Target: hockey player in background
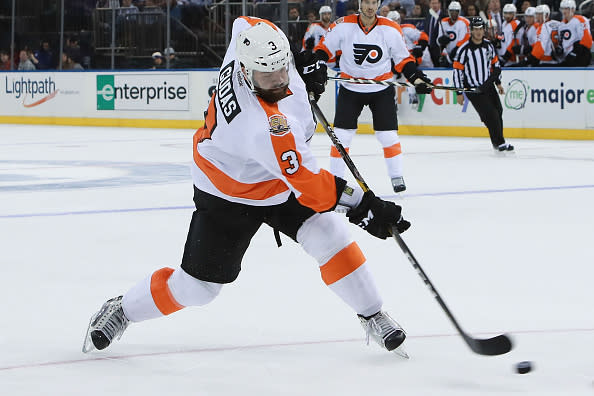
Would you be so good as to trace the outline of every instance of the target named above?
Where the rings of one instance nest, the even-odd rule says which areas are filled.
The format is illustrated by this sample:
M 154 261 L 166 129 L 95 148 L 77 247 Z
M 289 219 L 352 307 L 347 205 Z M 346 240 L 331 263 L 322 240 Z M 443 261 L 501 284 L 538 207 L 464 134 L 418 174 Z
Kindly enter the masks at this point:
M 575 14 L 576 5 L 575 0 L 562 0 L 560 4 L 560 8 L 563 18 L 558 28 L 562 55 L 563 60 L 560 66 L 577 67 L 584 67 L 589 66 L 592 58 L 591 50 L 593 41 L 588 20 L 584 16 Z
M 322 279 L 335 294 L 353 309 L 369 337 L 389 351 L 396 351 L 405 339 L 405 331 L 382 309 L 382 301 L 363 253 L 350 236 L 347 225 L 334 209 L 339 205 L 347 210 L 348 219 L 376 237 L 386 239 L 393 227 L 403 233 L 411 224 L 401 217 L 401 208 L 355 186 L 349 186 L 346 181 L 318 167 L 309 146 L 315 128 L 307 91 L 322 93 L 325 81 L 314 64 L 299 64 L 307 84 L 301 78 L 293 62 L 288 40 L 282 31 L 270 22 L 258 18 L 240 17 L 234 21 L 231 41 L 220 70 L 216 91 L 212 95 L 205 117 L 205 124 L 194 135 L 192 173 L 195 205 L 180 267 L 157 269 L 121 296 L 108 300 L 90 320 L 83 347 L 84 352 L 107 347 L 124 332 L 130 322 L 139 322 L 168 315 L 186 307 L 207 305 L 218 295 L 223 285 L 233 282 L 240 272 L 242 258 L 253 236 L 263 223 L 290 237 L 318 262 Z
M 437 40 L 440 45 L 442 52 L 439 62 L 439 67 L 451 67 L 457 50 L 460 46 L 469 39 L 469 21 L 464 17 L 460 16 L 461 8 L 461 4 L 457 1 L 452 1 L 448 7 L 448 17 L 442 19 L 439 24 L 440 34 Z
M 515 54 L 521 53 L 523 57 L 522 66 L 526 66 L 526 58 L 532 51 L 532 49 L 537 40 L 537 33 L 539 26 L 535 19 L 536 13 L 536 7 L 529 7 L 525 10 L 524 17 L 524 33 L 520 43 L 522 47 L 517 46 L 513 48 Z
M 535 17 L 536 21 L 539 25 L 537 29 L 537 37 L 536 41 L 532 47 L 532 49 L 526 60 L 526 63 L 532 66 L 554 66 L 558 64 L 559 60 L 556 55 L 557 52 L 561 52 L 555 50 L 558 46 L 558 27 L 561 22 L 550 19 L 550 10 L 547 4 L 538 5 L 535 10 Z
M 340 76 L 344 78 L 361 78 L 382 81 L 392 81 L 395 73 L 401 73 L 419 89 L 419 93 L 429 93 L 431 89 L 431 82 L 424 73 L 417 69 L 415 60 L 407 50 L 402 31 L 399 25 L 387 18 L 376 15 L 379 4 L 378 0 L 362 0 L 359 4 L 361 13 L 347 16 L 337 20 L 315 48 L 314 60 L 328 61 L 340 52 Z M 341 83 L 336 103 L 336 111 L 334 121 L 335 133 L 347 151 L 357 130 L 358 119 L 364 106 L 369 106 L 373 116 L 373 126 L 376 137 L 383 148 L 385 161 L 394 192 L 400 192 L 406 189 L 403 176 L 401 146 L 399 139 L 394 87 L 372 84 Z M 343 177 L 345 165 L 334 146 L 331 150 L 330 170 L 334 174 Z
M 320 22 L 314 22 L 309 25 L 304 35 L 303 42 L 303 50 L 312 50 L 318 44 L 320 40 L 325 34 L 330 26 L 331 22 L 332 14 L 332 9 L 328 6 L 325 5 L 320 8 L 319 12 L 320 18 Z
M 518 55 L 522 52 L 520 39 L 521 39 L 524 33 L 524 24 L 516 19 L 516 14 L 517 10 L 515 5 L 509 3 L 504 5 L 503 10 L 503 16 L 504 20 L 502 26 L 502 35 L 501 46 L 498 50 L 501 66 L 512 66 L 517 64 L 519 60 Z

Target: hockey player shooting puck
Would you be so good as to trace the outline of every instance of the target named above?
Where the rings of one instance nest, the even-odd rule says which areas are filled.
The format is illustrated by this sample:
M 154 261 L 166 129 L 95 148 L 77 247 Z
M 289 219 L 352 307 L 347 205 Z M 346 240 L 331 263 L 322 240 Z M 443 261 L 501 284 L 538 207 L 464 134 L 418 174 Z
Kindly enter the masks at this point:
M 525 374 L 530 372 L 532 369 L 532 363 L 529 361 L 524 361 L 517 363 L 515 367 L 517 373 L 521 374 Z

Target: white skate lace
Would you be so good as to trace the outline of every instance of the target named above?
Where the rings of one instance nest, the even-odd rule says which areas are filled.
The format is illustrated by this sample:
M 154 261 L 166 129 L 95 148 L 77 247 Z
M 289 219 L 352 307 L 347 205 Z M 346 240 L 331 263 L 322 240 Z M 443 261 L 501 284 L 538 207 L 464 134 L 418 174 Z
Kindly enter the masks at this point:
M 127 327 L 129 323 L 128 319 L 125 316 L 121 307 L 121 297 L 105 304 L 101 311 L 97 315 L 91 326 L 93 332 L 96 330 L 100 331 L 111 341 L 115 338 L 119 339 Z
M 375 337 L 379 337 L 383 341 L 388 336 L 393 333 L 397 330 L 403 331 L 394 319 L 391 318 L 387 313 L 383 312 L 379 312 L 379 313 L 370 318 L 365 320 L 366 342 L 369 346 L 369 341 L 372 331 Z

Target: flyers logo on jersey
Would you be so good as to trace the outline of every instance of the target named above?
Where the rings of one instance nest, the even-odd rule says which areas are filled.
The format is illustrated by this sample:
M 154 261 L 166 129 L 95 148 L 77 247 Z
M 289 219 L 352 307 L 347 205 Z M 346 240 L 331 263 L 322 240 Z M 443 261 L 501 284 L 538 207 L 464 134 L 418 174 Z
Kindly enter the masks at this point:
M 281 114 L 274 114 L 268 118 L 270 127 L 270 133 L 274 135 L 281 136 L 285 134 L 290 131 L 287 120 L 285 116 Z
M 380 47 L 376 45 L 368 44 L 353 44 L 353 48 L 354 60 L 356 64 L 361 65 L 365 61 L 373 64 L 378 62 L 382 58 L 383 53 Z
M 450 42 L 456 40 L 457 36 L 456 32 L 452 31 L 447 31 L 446 33 L 450 41 Z
M 561 30 L 559 33 L 561 37 L 561 40 L 570 40 L 572 35 L 570 30 Z

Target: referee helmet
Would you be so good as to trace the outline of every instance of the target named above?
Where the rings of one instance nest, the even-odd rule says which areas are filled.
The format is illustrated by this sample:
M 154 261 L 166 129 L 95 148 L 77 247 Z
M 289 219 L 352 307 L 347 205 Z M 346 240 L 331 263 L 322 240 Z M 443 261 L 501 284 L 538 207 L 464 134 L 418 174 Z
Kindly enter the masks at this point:
M 471 17 L 470 20 L 470 28 L 471 30 L 475 28 L 485 28 L 485 24 L 484 20 L 480 17 Z

